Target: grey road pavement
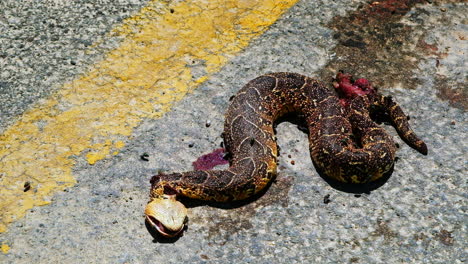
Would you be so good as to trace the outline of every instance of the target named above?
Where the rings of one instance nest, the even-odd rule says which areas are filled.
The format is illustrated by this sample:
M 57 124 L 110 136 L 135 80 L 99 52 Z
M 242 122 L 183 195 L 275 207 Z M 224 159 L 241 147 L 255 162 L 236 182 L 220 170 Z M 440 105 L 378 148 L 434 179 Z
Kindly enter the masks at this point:
M 254 40 L 217 72 L 160 118 L 144 120 L 134 131 L 119 154 L 90 165 L 84 157 L 77 157 L 73 172 L 78 184 L 52 196 L 50 205 L 33 208 L 22 218 L 12 223 L 6 232 L 0 233 L 0 263 L 363 263 L 465 263 L 467 255 L 466 175 L 467 171 L 467 70 L 468 5 L 462 1 L 325 1 L 301 0 L 290 9 L 263 34 Z M 148 198 L 150 176 L 158 173 L 190 170 L 193 160 L 220 147 L 225 111 L 231 97 L 248 81 L 266 72 L 290 71 L 320 78 L 327 83 L 339 69 L 373 80 L 384 94 L 392 95 L 411 117 L 410 123 L 416 132 L 428 144 L 429 154 L 425 157 L 403 143 L 391 127 L 386 127 L 399 144 L 394 172 L 385 184 L 369 193 L 357 194 L 343 192 L 332 187 L 317 174 L 309 157 L 307 136 L 292 123 L 284 122 L 277 126 L 278 144 L 281 149 L 277 179 L 263 196 L 243 206 L 227 209 L 201 204 L 189 209 L 189 226 L 182 237 L 174 241 L 157 240 L 149 233 L 144 223 L 143 210 Z M 145 1 L 76 1 L 57 6 L 53 1 L 7 1 L 0 2 L 0 129 L 5 129 L 16 122 L 23 112 L 95 63 L 109 50 L 119 45 L 120 38 L 106 38 L 108 30 L 146 5 Z M 145 153 L 149 154 L 147 161 L 140 157 Z

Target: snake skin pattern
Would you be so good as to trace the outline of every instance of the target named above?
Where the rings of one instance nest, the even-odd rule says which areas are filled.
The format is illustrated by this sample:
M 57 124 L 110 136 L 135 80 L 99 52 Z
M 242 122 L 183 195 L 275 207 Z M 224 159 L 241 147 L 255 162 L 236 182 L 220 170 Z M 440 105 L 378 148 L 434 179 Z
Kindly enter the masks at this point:
M 396 145 L 386 131 L 375 123 L 371 117 L 373 112 L 385 114 L 405 142 L 423 154 L 427 154 L 427 146 L 415 134 L 408 125 L 407 117 L 391 97 L 385 97 L 373 91 L 347 99 L 346 103 L 340 102 L 340 97 L 320 82 L 308 77 L 293 73 L 273 73 L 258 77 L 244 86 L 232 100 L 226 115 L 223 135 L 226 149 L 230 155 L 230 167 L 225 170 L 194 171 L 153 176 L 151 180 L 151 197 L 158 197 L 164 195 L 174 195 L 203 200 L 219 201 L 219 202 L 245 199 L 261 191 L 276 175 L 278 148 L 275 140 L 274 123 L 280 116 L 293 111 L 304 117 L 308 127 L 311 158 L 316 166 L 325 176 L 340 182 L 355 184 L 371 182 L 380 178 L 394 166 Z

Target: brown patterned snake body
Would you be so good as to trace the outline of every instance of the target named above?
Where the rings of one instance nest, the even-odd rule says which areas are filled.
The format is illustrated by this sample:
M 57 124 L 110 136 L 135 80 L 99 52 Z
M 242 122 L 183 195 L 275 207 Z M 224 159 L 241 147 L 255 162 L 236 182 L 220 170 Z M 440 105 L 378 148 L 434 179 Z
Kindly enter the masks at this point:
M 183 230 L 186 219 L 186 207 L 175 198 L 183 196 L 194 199 L 217 201 L 221 202 L 246 199 L 262 190 L 276 175 L 278 150 L 274 132 L 274 122 L 281 116 L 290 112 L 296 112 L 303 116 L 308 126 L 311 157 L 315 165 L 325 176 L 340 182 L 355 184 L 367 183 L 379 179 L 392 168 L 395 160 L 396 147 L 391 137 L 371 118 L 373 113 L 381 113 L 387 116 L 403 140 L 423 154 L 427 154 L 427 148 L 424 142 L 418 138 L 408 125 L 408 119 L 399 106 L 389 97 L 381 96 L 364 78 L 351 83 L 349 75 L 338 74 L 341 84 L 336 86 L 339 96 L 320 82 L 302 75 L 291 73 L 273 73 L 261 76 L 251 81 L 241 89 L 233 99 L 226 114 L 224 133 L 224 138 L 226 149 L 230 155 L 230 167 L 225 170 L 193 171 L 181 173 L 155 175 L 152 179 L 151 200 L 145 210 L 147 222 L 164 236 L 171 237 L 179 235 Z

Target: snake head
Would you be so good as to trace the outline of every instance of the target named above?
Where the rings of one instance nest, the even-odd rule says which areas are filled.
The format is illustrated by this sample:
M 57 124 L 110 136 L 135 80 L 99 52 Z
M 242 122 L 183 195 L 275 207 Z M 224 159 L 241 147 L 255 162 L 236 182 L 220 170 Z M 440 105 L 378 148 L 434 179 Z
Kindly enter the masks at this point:
M 158 231 L 158 233 L 165 237 L 175 237 L 181 234 L 184 228 L 187 221 L 187 209 L 181 202 L 177 201 L 175 195 L 165 195 L 161 197 L 155 198 L 148 203 L 145 209 L 145 216 L 146 220 L 150 225 L 153 228 Z

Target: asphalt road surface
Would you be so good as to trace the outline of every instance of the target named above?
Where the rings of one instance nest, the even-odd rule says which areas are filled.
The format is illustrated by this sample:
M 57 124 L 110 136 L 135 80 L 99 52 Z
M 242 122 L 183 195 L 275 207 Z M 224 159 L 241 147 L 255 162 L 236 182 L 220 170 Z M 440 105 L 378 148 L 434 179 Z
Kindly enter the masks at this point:
M 202 1 L 147 1 L 139 0 L 99 1 L 0 1 L 0 203 L 0 263 L 462 263 L 466 262 L 466 242 L 467 106 L 467 70 L 468 5 L 462 1 L 324 1 L 308 0 Z M 355 194 L 334 188 L 318 175 L 309 157 L 307 135 L 290 122 L 280 123 L 276 129 L 281 152 L 277 179 L 260 198 L 242 206 L 212 206 L 201 203 L 189 208 L 189 226 L 181 238 L 169 241 L 153 237 L 145 226 L 143 211 L 148 199 L 150 177 L 159 172 L 178 172 L 192 169 L 192 161 L 220 147 L 224 116 L 230 98 L 249 80 L 267 72 L 290 71 L 316 77 L 328 83 L 339 70 L 371 80 L 384 94 L 393 96 L 411 118 L 409 123 L 429 147 L 429 155 L 423 156 L 403 143 L 392 128 L 384 125 L 399 145 L 395 169 L 386 183 L 369 193 Z

